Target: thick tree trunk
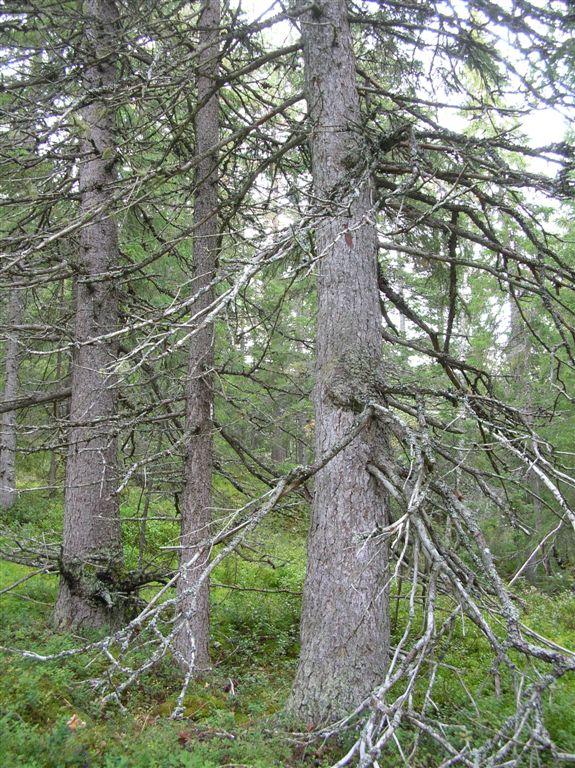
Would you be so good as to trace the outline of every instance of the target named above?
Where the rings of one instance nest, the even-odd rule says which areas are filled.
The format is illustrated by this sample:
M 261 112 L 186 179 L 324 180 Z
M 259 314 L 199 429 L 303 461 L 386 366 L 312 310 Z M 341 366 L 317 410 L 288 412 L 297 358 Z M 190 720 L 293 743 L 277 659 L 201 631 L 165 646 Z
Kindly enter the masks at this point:
M 177 649 L 186 664 L 193 663 L 199 675 L 209 667 L 209 585 L 207 580 L 195 591 L 198 580 L 209 558 L 209 550 L 200 544 L 209 536 L 211 518 L 213 457 L 212 452 L 212 435 L 214 335 L 213 325 L 209 324 L 190 339 L 187 393 L 185 487 L 181 501 L 181 566 L 182 570 L 178 584 L 179 609 L 187 618 L 176 638 Z M 214 148 L 219 139 L 219 98 L 214 91 L 218 69 L 220 9 L 219 0 L 203 0 L 199 22 L 199 50 L 197 93 L 200 106 L 195 121 L 196 151 L 199 156 L 206 155 L 197 166 L 194 214 L 195 223 L 193 292 L 204 291 L 192 307 L 192 314 L 201 313 L 213 301 L 213 291 L 209 287 L 215 276 L 219 235 L 218 206 L 218 156 Z M 190 567 L 185 567 L 196 555 L 200 555 Z
M 302 19 L 307 98 L 312 126 L 311 144 L 315 197 L 324 201 L 339 194 L 356 174 L 350 205 L 334 207 L 316 228 L 317 253 L 321 256 L 318 268 L 318 315 L 316 381 L 314 392 L 316 457 L 321 456 L 348 432 L 354 420 L 353 410 L 332 393 L 333 376 L 344 377 L 351 390 L 362 383 L 352 381 L 354 369 L 358 375 L 381 363 L 380 312 L 376 265 L 377 241 L 373 217 L 370 182 L 356 176 L 364 154 L 357 131 L 360 115 L 351 38 L 345 0 L 321 0 Z M 366 541 L 366 535 L 386 521 L 385 497 L 365 468 L 372 455 L 385 449 L 385 438 L 375 423 L 316 475 L 301 626 L 301 652 L 298 672 L 287 710 L 313 725 L 332 720 L 353 708 L 381 681 L 386 669 L 389 640 L 388 597 L 385 588 L 387 557 L 381 542 Z
M 2 414 L 0 422 L 0 509 L 6 510 L 12 507 L 17 498 L 15 465 L 16 451 L 16 411 L 12 410 Z M 19 355 L 18 334 L 14 327 L 21 323 L 22 298 L 18 290 L 12 290 L 8 302 L 8 308 L 6 320 L 10 329 L 6 335 L 4 364 L 5 374 L 3 400 L 7 401 L 16 400 L 18 388 L 18 375 Z
M 79 164 L 80 213 L 85 216 L 97 211 L 89 224 L 81 230 L 80 273 L 76 285 L 75 339 L 76 345 L 72 362 L 69 444 L 66 472 L 63 549 L 61 559 L 62 575 L 54 619 L 57 626 L 96 627 L 119 622 L 122 612 L 121 600 L 114 594 L 114 579 L 122 560 L 121 534 L 118 501 L 114 494 L 117 446 L 114 421 L 117 399 L 117 381 L 108 371 L 117 358 L 116 344 L 99 338 L 117 327 L 118 303 L 113 280 L 100 280 L 118 261 L 117 225 L 109 208 L 115 176 L 113 169 L 116 146 L 114 136 L 114 116 L 105 99 L 96 94 L 82 112 L 85 129 Z M 86 92 L 110 92 L 116 80 L 115 52 L 117 28 L 117 11 L 113 0 L 86 0 L 84 7 L 86 25 L 85 48 L 86 53 L 85 88 Z

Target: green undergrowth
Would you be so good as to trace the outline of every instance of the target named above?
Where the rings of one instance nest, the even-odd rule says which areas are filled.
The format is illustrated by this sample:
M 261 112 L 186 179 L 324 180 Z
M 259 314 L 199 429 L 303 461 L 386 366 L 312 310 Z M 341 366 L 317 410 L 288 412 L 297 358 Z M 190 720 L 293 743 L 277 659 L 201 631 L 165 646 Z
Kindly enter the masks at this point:
M 82 656 L 42 663 L 13 654 L 0 655 L 0 766 L 6 768 L 210 768 L 218 766 L 259 768 L 329 766 L 342 754 L 346 742 L 305 746 L 288 737 L 282 711 L 295 673 L 298 650 L 298 628 L 305 555 L 304 533 L 294 522 L 269 520 L 242 551 L 221 564 L 213 574 L 212 603 L 212 642 L 213 674 L 189 687 L 183 720 L 171 720 L 181 680 L 171 660 L 167 658 L 123 697 L 125 713 L 113 707 L 102 712 L 90 681 L 104 672 L 103 660 Z M 445 649 L 435 659 L 438 666 L 433 702 L 443 721 L 454 723 L 452 737 L 462 743 L 488 738 L 494 725 L 512 711 L 514 699 L 509 675 L 501 668 L 497 679 L 493 672 L 490 650 L 469 622 L 457 621 Z M 50 654 L 82 644 L 83 638 L 53 632 L 49 621 L 58 583 L 54 576 L 39 575 L 0 597 L 0 645 Z M 575 647 L 575 602 L 573 590 L 565 589 L 547 593 L 530 586 L 521 593 L 527 625 L 565 647 Z M 544 698 L 548 730 L 564 751 L 575 752 L 575 679 L 566 677 Z M 21 530 L 39 530 L 40 507 L 25 510 L 21 501 L 14 517 Z M 433 747 L 422 740 L 413 768 L 429 768 L 441 762 Z M 392 606 L 394 641 L 400 637 L 406 622 L 407 601 L 393 599 Z M 0 589 L 29 573 L 24 567 L 0 561 Z M 62 510 L 57 498 L 45 503 L 43 518 L 46 532 Z M 149 551 L 161 552 L 169 537 L 149 530 Z M 128 557 L 136 558 L 137 535 L 127 536 Z M 405 764 L 392 753 L 381 764 L 391 768 Z M 126 518 L 137 508 L 136 496 L 129 496 Z M 408 752 L 410 733 L 401 736 Z M 74 729 L 77 719 L 86 725 Z M 415 696 L 423 697 L 423 689 L 415 691 Z M 533 679 L 537 670 L 528 668 Z
M 59 661 L 39 662 L 8 653 L 0 656 L 0 736 L 2 768 L 67 768 L 71 766 L 113 768 L 210 768 L 214 766 L 279 766 L 320 765 L 323 748 L 295 749 L 280 728 L 281 711 L 293 677 L 298 651 L 298 624 L 304 567 L 302 537 L 275 533 L 273 528 L 260 534 L 273 544 L 261 555 L 257 538 L 214 570 L 212 594 L 213 653 L 214 669 L 210 677 L 191 686 L 186 696 L 183 720 L 170 720 L 182 681 L 170 658 L 166 659 L 124 696 L 125 713 L 114 707 L 102 712 L 90 681 L 104 672 L 103 659 L 79 655 Z M 84 644 L 98 635 L 55 634 L 49 621 L 57 589 L 57 577 L 38 575 L 0 598 L 0 645 L 47 655 Z M 25 567 L 0 560 L 0 589 L 30 573 Z M 25 514 L 17 509 L 16 525 L 21 533 L 33 529 L 37 510 L 29 508 Z M 164 530 L 159 542 L 151 529 L 149 533 L 154 549 L 164 545 Z M 73 729 L 75 717 L 86 724 Z M 127 541 L 128 558 L 132 545 Z

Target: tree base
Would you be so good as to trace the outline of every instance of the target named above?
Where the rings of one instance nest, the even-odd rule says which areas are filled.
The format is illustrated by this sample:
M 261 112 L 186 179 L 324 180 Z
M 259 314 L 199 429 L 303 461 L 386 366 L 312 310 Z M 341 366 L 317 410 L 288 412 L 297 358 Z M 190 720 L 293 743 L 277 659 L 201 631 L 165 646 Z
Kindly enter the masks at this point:
M 108 607 L 104 602 L 73 591 L 66 581 L 62 580 L 54 610 L 52 622 L 55 629 L 61 630 L 76 629 L 101 629 L 105 628 L 116 629 L 122 625 L 125 615 L 125 607 L 121 604 L 115 604 Z

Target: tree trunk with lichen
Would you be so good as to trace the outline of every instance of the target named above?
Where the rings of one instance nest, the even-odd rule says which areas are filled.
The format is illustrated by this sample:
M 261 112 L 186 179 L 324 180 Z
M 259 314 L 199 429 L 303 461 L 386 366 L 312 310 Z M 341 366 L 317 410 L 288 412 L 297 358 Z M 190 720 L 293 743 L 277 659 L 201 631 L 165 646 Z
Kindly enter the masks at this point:
M 348 376 L 350 392 L 362 383 L 351 378 L 380 365 L 382 348 L 376 262 L 377 238 L 373 219 L 371 183 L 362 161 L 365 157 L 358 129 L 360 114 L 351 37 L 345 0 L 321 0 L 301 17 L 307 97 L 311 126 L 310 138 L 314 189 L 318 200 L 326 201 L 350 191 L 345 206 L 335 200 L 329 212 L 316 227 L 316 251 L 318 255 L 318 303 L 316 380 L 314 392 L 316 458 L 328 451 L 351 427 L 355 418 L 353 404 L 333 392 L 334 374 L 340 390 Z M 385 436 L 375 422 L 316 475 L 301 625 L 301 652 L 297 675 L 287 709 L 294 717 L 314 725 L 331 721 L 351 710 L 382 680 L 386 669 L 389 643 L 388 597 L 385 587 L 387 556 L 384 544 L 366 536 L 386 522 L 386 498 L 365 467 L 373 456 L 385 450 Z
M 7 510 L 11 508 L 17 499 L 15 461 L 16 457 L 16 411 L 7 411 L 0 416 L 0 509 Z M 18 386 L 19 348 L 17 326 L 21 323 L 22 298 L 18 289 L 12 289 L 8 301 L 6 321 L 9 329 L 6 335 L 5 344 L 4 367 L 5 373 L 3 399 L 7 401 L 13 400 L 17 397 Z
M 209 581 L 197 582 L 209 559 L 209 549 L 203 545 L 210 532 L 212 498 L 213 448 L 213 391 L 214 325 L 210 323 L 193 335 L 190 340 L 187 391 L 185 486 L 181 501 L 181 540 L 180 577 L 178 583 L 179 611 L 186 618 L 176 636 L 176 649 L 183 667 L 192 663 L 200 676 L 210 665 L 209 644 Z M 196 151 L 199 158 L 196 174 L 194 216 L 195 225 L 193 251 L 194 277 L 191 291 L 201 294 L 192 306 L 192 314 L 201 322 L 214 297 L 211 285 L 216 272 L 219 233 L 218 208 L 218 156 L 215 148 L 219 139 L 219 100 L 215 88 L 218 69 L 220 10 L 219 0 L 203 0 L 198 24 L 199 51 L 197 84 L 198 110 L 195 121 Z
M 122 561 L 121 531 L 118 504 L 114 491 L 116 477 L 117 443 L 114 420 L 117 401 L 117 381 L 111 369 L 117 358 L 116 342 L 101 338 L 117 328 L 118 300 L 113 280 L 104 277 L 118 262 L 117 224 L 111 211 L 116 143 L 114 136 L 115 117 L 107 102 L 116 82 L 117 11 L 114 0 L 86 0 L 83 7 L 85 30 L 83 41 L 85 59 L 84 86 L 86 93 L 96 93 L 82 111 L 84 133 L 79 159 L 80 216 L 90 218 L 81 231 L 79 265 L 76 281 L 75 346 L 72 363 L 69 441 L 66 474 L 63 545 L 61 555 L 61 582 L 54 615 L 55 624 L 62 627 L 91 628 L 117 624 L 122 616 L 122 602 L 114 588 Z

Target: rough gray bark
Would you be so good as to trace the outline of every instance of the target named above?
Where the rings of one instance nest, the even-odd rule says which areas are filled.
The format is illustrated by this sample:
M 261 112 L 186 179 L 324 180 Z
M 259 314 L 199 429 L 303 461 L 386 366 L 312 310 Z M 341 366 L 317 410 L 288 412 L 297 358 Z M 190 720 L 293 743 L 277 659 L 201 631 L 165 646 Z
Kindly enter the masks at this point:
M 213 325 L 209 324 L 190 339 L 186 403 L 187 407 L 186 432 L 188 436 L 185 467 L 185 486 L 181 501 L 181 565 L 183 569 L 178 584 L 179 610 L 186 615 L 186 621 L 176 638 L 177 649 L 187 664 L 193 662 L 199 675 L 209 667 L 209 585 L 207 579 L 195 594 L 194 587 L 209 558 L 209 551 L 203 548 L 192 567 L 183 568 L 198 552 L 198 547 L 208 537 L 211 519 L 213 455 L 212 436 L 214 333 Z M 192 314 L 201 313 L 213 300 L 213 291 L 208 287 L 215 277 L 219 234 L 218 207 L 218 155 L 214 148 L 219 138 L 219 97 L 214 90 L 218 69 L 220 10 L 219 0 L 203 0 L 198 24 L 200 53 L 198 62 L 197 95 L 200 106 L 195 119 L 196 153 L 204 158 L 197 165 L 194 209 L 195 233 L 193 250 L 194 268 L 193 292 L 204 291 L 192 307 Z
M 3 412 L 0 422 L 0 509 L 6 510 L 11 508 L 17 499 L 15 466 L 16 450 L 16 410 Z M 13 329 L 21 323 L 22 299 L 19 290 L 12 290 L 8 302 L 6 322 L 10 329 L 6 334 L 4 362 L 5 371 L 3 401 L 11 401 L 16 399 L 18 388 L 19 349 L 18 332 Z
M 61 583 L 54 616 L 56 626 L 95 627 L 117 623 L 122 613 L 121 601 L 113 592 L 114 578 L 122 562 L 121 534 L 118 501 L 114 494 L 117 446 L 114 425 L 117 398 L 116 379 L 107 372 L 117 357 L 116 345 L 98 338 L 116 328 L 118 312 L 117 297 L 113 281 L 97 279 L 118 262 L 117 224 L 108 210 L 115 176 L 113 167 L 116 147 L 114 132 L 115 117 L 100 94 L 114 87 L 116 76 L 115 54 L 117 27 L 117 12 L 114 0 L 86 0 L 83 7 L 86 26 L 84 45 L 86 60 L 83 83 L 86 93 L 97 93 L 82 111 L 85 133 L 81 143 L 79 170 L 80 214 L 85 216 L 96 210 L 101 211 L 81 231 L 78 278 L 76 282 L 75 337 L 76 344 L 72 362 L 69 444 L 66 472 L 63 545 L 61 557 Z
M 316 248 L 321 257 L 318 268 L 318 311 L 316 381 L 314 392 L 316 458 L 323 454 L 349 430 L 355 417 L 351 407 L 335 397 L 332 384 L 335 375 L 353 380 L 355 368 L 359 378 L 381 362 L 380 312 L 376 265 L 377 237 L 372 219 L 370 182 L 359 180 L 358 168 L 364 155 L 356 129 L 360 119 L 351 37 L 345 0 L 320 0 L 302 19 L 307 98 L 311 123 L 311 148 L 315 196 L 324 201 L 338 194 L 355 174 L 355 192 L 348 207 L 335 205 L 316 228 Z M 383 544 L 365 540 L 367 534 L 386 522 L 385 497 L 365 468 L 373 454 L 386 449 L 384 436 L 375 423 L 316 475 L 308 549 L 308 559 L 301 624 L 301 650 L 299 666 L 288 708 L 291 714 L 315 725 L 338 718 L 359 703 L 383 678 L 387 662 L 389 640 L 388 597 L 384 586 L 388 560 Z M 361 381 L 347 381 L 352 391 Z

